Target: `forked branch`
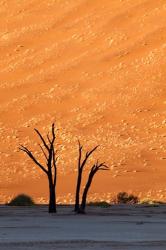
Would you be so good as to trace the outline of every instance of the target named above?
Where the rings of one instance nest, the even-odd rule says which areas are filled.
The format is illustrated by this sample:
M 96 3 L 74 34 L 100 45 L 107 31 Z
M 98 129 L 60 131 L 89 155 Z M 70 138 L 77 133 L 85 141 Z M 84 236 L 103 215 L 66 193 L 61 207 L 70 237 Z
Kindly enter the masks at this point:
M 100 145 L 95 146 L 92 150 L 86 152 L 86 153 L 83 160 L 82 159 L 83 147 L 78 139 L 78 153 L 79 151 L 78 160 L 78 172 L 76 188 L 75 203 L 75 212 L 79 212 L 79 205 L 80 193 L 80 189 L 81 185 L 82 177 L 83 170 L 89 158 L 92 154 L 99 146 Z
M 81 207 L 80 208 L 79 213 L 85 213 L 86 202 L 88 193 L 89 190 L 93 180 L 93 178 L 98 171 L 103 170 L 109 170 L 109 167 L 104 163 L 106 162 L 99 163 L 98 159 L 97 161 L 92 167 L 90 171 L 88 179 L 85 187 L 83 192 L 82 199 Z
M 47 174 L 48 174 L 48 172 L 45 168 L 43 165 L 42 167 L 42 165 L 36 158 L 29 149 L 22 145 L 20 145 L 19 149 L 27 154 L 36 164 L 37 165 Z

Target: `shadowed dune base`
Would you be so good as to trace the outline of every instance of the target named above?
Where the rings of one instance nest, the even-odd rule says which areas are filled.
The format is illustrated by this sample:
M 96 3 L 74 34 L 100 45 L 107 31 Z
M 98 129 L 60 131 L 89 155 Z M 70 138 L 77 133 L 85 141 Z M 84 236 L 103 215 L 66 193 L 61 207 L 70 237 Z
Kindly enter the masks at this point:
M 73 208 L 72 206 L 58 206 L 58 215 L 48 215 L 46 206 L 39 206 L 31 208 L 14 208 L 1 206 L 0 209 L 1 222 L 0 231 L 0 249 L 5 250 L 14 250 L 19 249 L 23 250 L 56 249 L 79 249 L 83 250 L 96 249 L 112 250 L 116 249 L 131 250 L 148 250 L 152 249 L 163 250 L 166 248 L 165 234 L 166 224 L 166 220 L 165 216 L 166 212 L 166 205 L 154 206 L 145 206 L 141 205 L 137 206 L 115 205 L 108 208 L 88 207 L 87 211 L 88 211 L 87 215 L 75 215 L 71 212 Z
M 18 151 L 18 144 L 23 143 L 33 149 L 36 155 L 41 158 L 37 139 L 33 132 L 34 127 L 39 128 L 41 132 L 46 134 L 52 121 L 56 121 L 59 132 L 57 140 L 60 157 L 58 168 L 59 174 L 58 195 L 61 202 L 72 202 L 77 162 L 77 138 L 90 149 L 97 144 L 101 145 L 96 156 L 109 165 L 111 170 L 106 176 L 103 172 L 96 179 L 90 195 L 92 201 L 100 198 L 108 200 L 120 191 L 134 192 L 141 198 L 166 200 L 166 190 L 165 186 L 166 174 L 165 166 L 166 162 L 166 150 L 165 146 L 166 138 L 166 56 L 166 5 L 165 0 L 96 0 L 92 1 L 82 0 L 57 1 L 51 0 L 31 0 L 0 0 L 0 154 L 0 203 L 8 201 L 13 195 L 24 192 L 34 197 L 37 202 L 45 202 L 47 198 L 46 183 L 42 174 L 23 154 Z

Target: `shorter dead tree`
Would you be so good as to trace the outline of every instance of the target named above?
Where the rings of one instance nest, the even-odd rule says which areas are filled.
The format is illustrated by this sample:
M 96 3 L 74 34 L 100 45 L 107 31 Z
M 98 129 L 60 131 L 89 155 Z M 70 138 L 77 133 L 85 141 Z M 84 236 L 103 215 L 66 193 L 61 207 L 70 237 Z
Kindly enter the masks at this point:
M 84 155 L 84 159 L 82 155 L 83 147 L 78 139 L 79 152 L 78 163 L 78 170 L 77 183 L 76 187 L 75 204 L 75 210 L 73 211 L 78 212 L 80 211 L 80 192 L 82 177 L 83 170 L 89 158 L 92 154 L 98 147 L 99 146 L 95 146 L 92 150 L 86 152 L 85 157 Z
M 79 147 L 78 166 L 78 172 L 76 189 L 75 202 L 75 212 L 78 213 L 85 213 L 86 203 L 88 192 L 92 183 L 94 177 L 97 172 L 101 170 L 107 170 L 109 169 L 108 166 L 107 167 L 105 163 L 99 163 L 97 160 L 96 164 L 93 165 L 90 171 L 88 179 L 85 187 L 83 192 L 81 206 L 80 203 L 80 193 L 82 177 L 83 171 L 86 164 L 89 158 L 95 151 L 99 146 L 100 145 L 98 145 L 91 150 L 86 152 L 85 156 L 83 157 L 82 155 L 83 147 L 80 143 L 80 141 L 78 141 Z M 82 161 L 82 157 L 83 159 Z
M 109 167 L 106 165 L 105 165 L 104 161 L 103 163 L 99 163 L 97 160 L 96 164 L 93 165 L 90 171 L 88 179 L 83 192 L 82 198 L 82 202 L 80 208 L 79 213 L 85 213 L 86 204 L 88 192 L 92 183 L 94 177 L 97 172 L 103 170 L 101 171 L 109 170 Z
M 41 134 L 37 129 L 34 129 L 37 134 L 39 137 L 42 143 L 42 146 L 40 143 L 39 146 L 44 156 L 45 160 L 45 166 L 39 162 L 31 151 L 26 147 L 22 145 L 20 145 L 19 149 L 27 154 L 30 158 L 46 175 L 48 179 L 49 189 L 49 213 L 55 213 L 56 211 L 56 185 L 57 171 L 57 167 L 56 162 L 57 164 L 57 158 L 56 156 L 57 152 L 55 149 L 55 139 L 56 141 L 55 126 L 53 122 L 51 131 L 51 135 L 50 137 L 48 132 L 47 136 L 47 140 L 45 140 L 43 136 Z

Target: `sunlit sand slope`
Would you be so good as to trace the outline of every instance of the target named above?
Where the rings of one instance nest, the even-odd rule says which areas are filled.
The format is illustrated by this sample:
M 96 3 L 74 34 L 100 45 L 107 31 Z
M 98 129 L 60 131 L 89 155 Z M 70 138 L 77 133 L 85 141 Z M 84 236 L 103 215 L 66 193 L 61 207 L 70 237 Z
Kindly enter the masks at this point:
M 92 199 L 101 198 L 108 199 L 120 190 L 134 192 L 143 198 L 166 199 L 166 66 L 166 0 L 94 0 L 90 1 L 86 0 L 0 0 L 0 163 L 0 202 L 4 202 L 17 193 L 26 192 L 36 197 L 38 201 L 45 201 L 47 192 L 45 176 L 18 149 L 20 143 L 27 145 L 40 157 L 37 137 L 34 134 L 33 127 L 39 128 L 46 135 L 51 122 L 55 121 L 58 128 L 58 147 L 60 156 L 58 168 L 59 172 L 59 179 L 58 194 L 65 203 L 63 196 L 67 194 L 66 201 L 72 201 L 72 193 L 74 188 L 77 163 L 77 138 L 88 148 L 100 143 L 100 148 L 94 157 L 106 161 L 110 168 L 109 172 L 100 173 L 96 179 L 92 188 Z

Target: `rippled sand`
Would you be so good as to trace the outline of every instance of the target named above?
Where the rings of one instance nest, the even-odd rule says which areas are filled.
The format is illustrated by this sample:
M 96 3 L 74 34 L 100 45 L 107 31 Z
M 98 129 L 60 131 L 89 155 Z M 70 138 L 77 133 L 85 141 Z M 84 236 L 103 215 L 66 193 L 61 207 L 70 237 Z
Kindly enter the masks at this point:
M 43 0 L 39 1 L 35 0 L 0 0 L 0 143 L 0 202 L 4 202 L 17 193 L 25 192 L 35 197 L 36 201 L 45 202 L 47 193 L 45 177 L 22 153 L 18 152 L 18 143 L 24 143 L 33 149 L 40 158 L 37 139 L 32 128 L 37 127 L 45 134 L 52 121 L 56 121 L 59 132 L 57 140 L 59 152 L 61 156 L 58 167 L 59 177 L 58 196 L 61 201 L 72 202 L 75 180 L 78 137 L 87 148 L 100 144 L 100 148 L 95 156 L 107 162 L 111 170 L 108 174 L 103 173 L 99 174 L 92 188 L 92 200 L 102 197 L 108 200 L 121 190 L 133 192 L 143 198 L 166 199 L 166 190 L 165 185 L 166 173 L 165 169 L 166 159 L 166 56 L 166 0 L 95 0 L 91 1 L 83 0 Z

